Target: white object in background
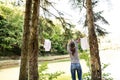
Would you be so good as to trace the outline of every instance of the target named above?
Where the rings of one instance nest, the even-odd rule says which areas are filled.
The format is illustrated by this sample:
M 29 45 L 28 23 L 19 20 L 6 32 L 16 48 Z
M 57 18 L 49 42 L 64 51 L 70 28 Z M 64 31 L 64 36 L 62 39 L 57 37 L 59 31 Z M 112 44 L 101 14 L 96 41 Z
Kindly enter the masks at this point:
M 49 39 L 45 39 L 44 45 L 45 51 L 50 51 L 51 47 L 51 41 Z
M 81 41 L 81 48 L 84 50 L 88 50 L 89 48 L 88 40 L 87 37 L 83 37 L 85 38 L 81 38 L 80 43 Z

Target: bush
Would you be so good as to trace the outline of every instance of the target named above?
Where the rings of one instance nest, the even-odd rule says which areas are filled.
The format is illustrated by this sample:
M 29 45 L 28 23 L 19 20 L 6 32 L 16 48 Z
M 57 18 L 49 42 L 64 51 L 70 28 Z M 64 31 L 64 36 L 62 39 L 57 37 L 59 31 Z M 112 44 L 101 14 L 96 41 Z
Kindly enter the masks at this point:
M 110 75 L 112 74 L 108 73 L 105 73 L 104 71 L 108 66 L 108 64 L 102 64 L 102 73 L 103 71 L 102 76 L 103 80 L 113 80 L 113 79 Z M 85 73 L 83 75 L 83 80 L 91 80 L 91 73 L 89 72 Z
M 108 73 L 105 73 L 104 70 L 110 65 L 102 63 L 102 68 L 101 69 L 103 73 L 102 72 L 102 76 L 103 80 L 113 80 L 113 79 L 110 75 L 112 74 Z M 86 61 L 86 65 L 90 68 L 90 56 L 88 52 L 89 51 L 83 51 L 80 56 L 80 58 L 85 60 Z M 91 80 L 91 72 L 90 71 L 88 72 L 83 74 L 83 80 Z M 89 70 L 90 70 L 90 69 L 89 68 Z
M 48 69 L 47 63 L 43 63 L 45 64 L 41 64 L 41 66 L 39 68 L 39 77 L 40 75 L 39 80 L 54 80 L 52 79 L 56 78 L 62 74 L 63 74 L 63 72 L 59 72 L 51 73 L 46 73 L 45 70 Z

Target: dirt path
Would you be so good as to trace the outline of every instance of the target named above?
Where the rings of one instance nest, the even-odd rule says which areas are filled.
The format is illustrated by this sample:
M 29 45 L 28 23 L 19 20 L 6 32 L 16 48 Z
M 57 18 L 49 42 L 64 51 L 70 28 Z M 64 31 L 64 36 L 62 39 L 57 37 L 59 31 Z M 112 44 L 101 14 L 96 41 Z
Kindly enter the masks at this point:
M 14 59 L 6 57 L 8 58 L 6 59 L 2 59 L 0 56 L 0 69 L 9 68 L 16 66 L 19 66 L 20 64 L 20 58 Z M 39 63 L 46 62 L 52 62 L 61 61 L 68 60 L 69 59 L 69 55 L 59 55 L 57 56 L 49 56 L 39 57 L 38 59 Z
M 0 70 L 0 80 L 18 80 L 19 72 L 19 67 L 14 67 L 12 68 L 4 69 Z

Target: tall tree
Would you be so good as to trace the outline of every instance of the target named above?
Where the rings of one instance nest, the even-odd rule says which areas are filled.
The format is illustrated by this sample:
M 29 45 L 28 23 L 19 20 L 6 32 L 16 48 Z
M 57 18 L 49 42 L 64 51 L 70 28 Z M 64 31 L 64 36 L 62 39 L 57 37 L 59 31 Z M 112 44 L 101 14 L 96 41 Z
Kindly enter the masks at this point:
M 102 77 L 101 72 L 102 74 L 101 70 L 101 66 L 99 54 L 98 44 L 97 37 L 95 33 L 94 20 L 92 6 L 92 1 L 90 0 L 86 0 L 87 18 L 88 31 L 89 35 L 88 33 L 89 37 L 89 41 L 90 49 L 91 63 L 91 76 L 92 80 L 102 80 Z
M 29 39 L 30 31 L 29 27 L 30 28 L 31 14 L 32 4 L 32 0 L 26 0 L 26 5 L 25 12 L 24 25 L 23 39 L 22 47 L 21 54 L 21 62 L 20 69 L 19 80 L 28 80 L 28 45 Z
M 99 0 L 92 0 L 93 16 L 94 18 L 95 31 L 98 37 L 99 36 L 105 36 L 107 33 L 108 35 L 108 33 L 105 28 L 104 28 L 98 23 L 100 22 L 104 24 L 110 25 L 109 24 L 109 22 L 103 17 L 105 16 L 102 16 L 103 11 L 100 11 L 96 12 L 96 9 L 93 8 L 95 8 L 99 5 L 96 3 L 99 3 Z M 72 3 L 73 8 L 77 8 L 80 9 L 80 12 L 85 11 L 84 9 L 85 8 L 86 10 L 86 4 L 85 6 L 86 0 L 70 0 Z M 86 18 L 87 16 L 85 12 L 84 15 L 83 14 L 79 21 L 79 23 L 83 25 L 83 27 L 87 27 L 88 26 L 87 23 L 87 19 Z M 85 21 L 84 19 L 85 17 Z M 81 18 L 82 18 L 82 19 L 81 20 Z M 83 7 L 84 7 L 84 8 L 83 8 Z
M 100 1 L 98 0 L 94 0 L 92 1 L 93 15 L 94 19 L 95 31 L 97 36 L 104 36 L 109 33 L 105 30 L 107 29 L 105 29 L 98 23 L 102 22 L 101 23 L 109 25 L 109 22 L 103 17 L 105 16 L 102 16 L 103 11 L 98 11 L 98 12 L 93 8 L 95 8 L 99 5 L 96 4 Z M 87 27 L 87 15 L 85 15 L 86 18 L 84 22 L 84 27 Z
M 38 80 L 39 79 L 38 72 L 38 28 L 39 14 L 40 0 L 33 0 L 33 7 L 32 20 L 30 30 L 29 45 L 28 52 L 29 50 L 29 80 Z

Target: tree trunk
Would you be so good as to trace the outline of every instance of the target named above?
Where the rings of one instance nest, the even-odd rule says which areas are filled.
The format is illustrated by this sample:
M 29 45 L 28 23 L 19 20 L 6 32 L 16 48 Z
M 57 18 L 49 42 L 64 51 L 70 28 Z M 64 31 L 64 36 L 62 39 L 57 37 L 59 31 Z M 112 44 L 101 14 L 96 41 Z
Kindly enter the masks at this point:
M 39 9 L 40 5 L 39 7 L 40 1 L 41 0 L 33 0 L 33 9 L 32 20 L 32 24 L 30 28 L 30 34 L 29 49 L 29 80 L 38 80 L 39 79 L 38 72 L 38 27 L 39 13 Z
M 99 52 L 98 46 L 97 37 L 95 33 L 94 25 L 93 14 L 92 8 L 92 4 L 91 0 L 86 0 L 87 12 L 87 18 L 88 24 L 87 22 L 88 26 L 89 40 L 90 49 L 91 63 L 91 76 L 92 80 L 102 80 L 101 69 L 101 65 L 100 61 Z
M 29 39 L 30 29 L 29 31 L 30 26 L 31 14 L 32 0 L 26 0 L 26 5 L 25 12 L 24 25 L 23 39 L 23 41 L 21 51 L 21 62 L 20 67 L 19 80 L 28 80 L 28 45 Z

